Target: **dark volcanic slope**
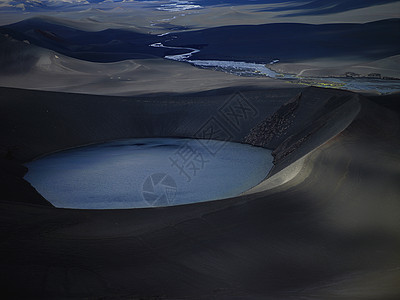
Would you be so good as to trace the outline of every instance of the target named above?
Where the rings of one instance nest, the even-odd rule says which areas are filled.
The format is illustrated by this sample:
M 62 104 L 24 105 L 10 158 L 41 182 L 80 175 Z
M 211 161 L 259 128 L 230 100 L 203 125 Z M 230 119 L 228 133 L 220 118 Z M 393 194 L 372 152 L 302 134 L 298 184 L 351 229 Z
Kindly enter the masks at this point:
M 400 230 L 399 145 L 400 138 L 399 115 L 356 94 L 326 89 L 308 88 L 295 93 L 276 90 L 243 92 L 244 97 L 256 105 L 259 113 L 252 123 L 259 123 L 248 137 L 255 141 L 265 138 L 277 145 L 274 152 L 281 154 L 272 177 L 255 188 L 258 192 L 227 200 L 167 208 L 102 211 L 89 211 L 58 209 L 36 205 L 14 203 L 17 194 L 5 198 L 2 190 L 0 227 L 2 244 L 0 249 L 2 294 L 10 293 L 16 298 L 106 297 L 111 296 L 132 299 L 243 299 L 399 299 Z M 20 151 L 8 151 L 7 157 L 26 159 L 45 152 L 107 138 L 129 136 L 181 135 L 194 136 L 195 128 L 221 107 L 227 96 L 221 93 L 165 98 L 117 98 L 1 89 L 1 141 L 9 146 L 20 145 Z M 239 141 L 251 132 L 249 127 L 234 138 Z M 296 172 L 283 168 L 289 163 L 300 166 Z M 281 184 L 270 190 L 270 180 L 281 179 Z M 259 128 L 268 123 L 272 130 Z M 310 132 L 310 124 L 320 124 Z
M 229 26 L 207 29 L 201 31 L 180 33 L 175 34 L 179 38 L 169 41 L 165 45 L 180 46 L 202 44 L 201 51 L 193 56 L 194 59 L 211 59 L 234 60 L 253 61 L 269 63 L 274 59 L 279 59 L 283 62 L 292 62 L 300 60 L 324 58 L 379 59 L 400 53 L 400 18 L 363 24 L 328 24 L 318 25 L 287 23 L 256 25 Z
M 52 23 L 46 19 L 34 18 L 0 28 L 0 32 L 8 34 L 19 40 L 27 40 L 31 43 L 41 47 L 50 49 L 69 56 L 85 60 L 100 62 L 107 62 L 128 59 L 170 55 L 183 53 L 179 50 L 149 47 L 150 43 L 161 42 L 169 46 L 192 47 L 202 49 L 192 57 L 198 59 L 209 59 L 232 60 L 269 63 L 274 59 L 279 59 L 283 62 L 294 62 L 302 60 L 324 58 L 338 58 L 356 60 L 375 60 L 399 54 L 400 50 L 400 19 L 393 19 L 363 24 L 330 24 L 318 25 L 287 23 L 228 26 L 173 34 L 174 38 L 169 35 L 161 37 L 117 29 L 111 29 L 98 32 L 86 32 Z
M 0 75 L 11 75 L 28 72 L 38 61 L 40 58 L 40 51 L 37 47 L 23 43 L 18 42 L 10 41 L 10 39 L 0 34 Z
M 40 18 L 32 18 L 21 22 L 6 26 L 0 28 L 0 32 L 9 35 L 18 40 L 26 40 L 35 45 L 53 50 L 65 55 L 84 60 L 99 62 L 108 62 L 119 61 L 129 59 L 134 59 L 158 57 L 163 57 L 166 55 L 183 53 L 181 51 L 150 47 L 149 45 L 159 41 L 159 37 L 148 34 L 144 34 L 126 30 L 110 29 L 94 32 L 89 32 L 67 27 L 59 24 L 52 23 L 50 19 Z
M 58 150 L 85 144 L 130 137 L 162 136 L 194 136 L 213 116 L 223 122 L 224 129 L 228 132 L 234 141 L 241 141 L 251 128 L 263 119 L 265 115 L 272 114 L 286 101 L 300 92 L 301 88 L 285 89 L 275 89 L 255 91 L 246 91 L 242 96 L 253 106 L 256 112 L 241 119 L 241 129 L 235 129 L 221 116 L 220 108 L 227 104 L 236 104 L 232 100 L 236 93 L 230 90 L 219 92 L 218 91 L 172 97 L 168 96 L 148 97 L 117 97 L 22 90 L 9 88 L 0 88 L 0 148 L 12 149 L 13 156 L 21 161 L 26 161 L 40 155 Z
M 24 202 L 26 203 L 29 198 L 29 203 L 47 206 L 53 206 L 30 185 L 29 183 L 22 179 L 28 170 L 26 167 L 20 165 L 12 160 L 13 159 L 12 152 L 12 148 L 6 149 L 0 147 L 0 183 L 1 199 L 4 200 L 9 199 L 13 199 L 13 202 Z

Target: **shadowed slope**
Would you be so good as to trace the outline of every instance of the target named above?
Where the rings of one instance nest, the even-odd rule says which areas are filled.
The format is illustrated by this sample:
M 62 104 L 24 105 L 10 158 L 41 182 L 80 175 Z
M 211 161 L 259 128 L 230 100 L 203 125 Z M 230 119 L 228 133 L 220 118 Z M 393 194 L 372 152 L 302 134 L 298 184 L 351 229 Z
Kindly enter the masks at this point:
M 153 35 L 118 29 L 110 29 L 102 31 L 92 32 L 82 31 L 51 22 L 47 19 L 34 18 L 17 23 L 1 27 L 0 32 L 7 34 L 18 40 L 26 40 L 35 45 L 53 50 L 65 55 L 85 60 L 99 62 L 108 62 L 136 58 L 148 58 L 156 56 L 160 57 L 187 52 L 187 50 L 168 49 L 159 47 L 148 47 L 153 43 L 160 42 L 168 46 L 173 46 L 199 48 L 201 51 L 192 55 L 194 59 L 230 60 L 268 63 L 275 59 L 279 59 L 283 62 L 293 62 L 307 59 L 328 58 L 346 58 L 353 61 L 362 60 L 367 61 L 380 59 L 399 54 L 400 50 L 400 19 L 391 19 L 363 24 L 329 24 L 315 25 L 295 23 L 284 23 L 257 25 L 247 25 L 227 26 L 173 34 L 177 37 L 172 39 L 167 35 L 160 37 Z
M 292 6 L 282 7 L 270 10 L 274 11 L 295 11 L 299 10 L 299 12 L 291 13 L 284 16 L 302 16 L 331 14 L 338 13 L 361 8 L 380 5 L 388 3 L 399 2 L 398 0 L 354 0 L 350 1 L 342 0 L 314 0 L 310 1 L 295 1 Z M 304 4 L 300 3 L 302 2 L 307 2 Z
M 170 54 L 179 54 L 183 51 L 150 47 L 148 45 L 159 41 L 159 37 L 148 34 L 138 33 L 134 31 L 117 29 L 108 29 L 100 31 L 84 31 L 52 22 L 52 19 L 46 18 L 32 18 L 10 25 L 1 27 L 0 32 L 9 35 L 18 40 L 27 40 L 31 43 L 41 47 L 49 49 L 71 57 L 90 61 L 101 62 L 108 62 L 119 61 L 129 59 L 163 57 Z
M 333 24 L 313 25 L 307 24 L 285 23 L 257 25 L 227 26 L 192 32 L 176 33 L 177 38 L 165 44 L 169 46 L 192 46 L 196 49 L 196 44 L 205 45 L 200 52 L 194 54 L 193 59 L 237 60 L 268 63 L 275 59 L 279 59 L 283 62 L 292 62 L 306 59 L 331 58 L 346 58 L 350 60 L 369 60 L 382 58 L 398 54 L 400 52 L 399 19 L 393 19 L 363 24 Z

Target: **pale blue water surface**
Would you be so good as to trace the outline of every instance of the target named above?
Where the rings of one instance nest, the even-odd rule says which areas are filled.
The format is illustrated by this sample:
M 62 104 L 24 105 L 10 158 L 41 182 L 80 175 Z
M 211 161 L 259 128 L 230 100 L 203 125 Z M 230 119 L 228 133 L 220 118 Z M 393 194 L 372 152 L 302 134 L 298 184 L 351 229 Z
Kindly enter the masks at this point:
M 273 158 L 269 150 L 244 144 L 211 140 L 180 139 L 172 138 L 136 138 L 138 139 L 121 140 L 83 147 L 56 153 L 28 163 L 29 171 L 25 177 L 44 197 L 57 207 L 67 208 L 100 209 L 132 208 L 177 205 L 226 198 L 238 195 L 261 182 L 266 176 L 271 168 Z

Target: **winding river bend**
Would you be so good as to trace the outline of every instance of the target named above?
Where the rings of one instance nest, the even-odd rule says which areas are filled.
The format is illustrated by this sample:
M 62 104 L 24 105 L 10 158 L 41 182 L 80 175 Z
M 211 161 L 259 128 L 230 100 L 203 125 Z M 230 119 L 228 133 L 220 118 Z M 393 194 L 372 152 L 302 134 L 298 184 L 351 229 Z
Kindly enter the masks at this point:
M 212 69 L 229 73 L 240 76 L 265 76 L 273 78 L 277 78 L 280 74 L 269 69 L 263 64 L 233 61 L 209 60 L 190 60 L 189 58 L 194 54 L 201 51 L 198 49 L 182 47 L 176 47 L 166 46 L 161 43 L 155 43 L 150 45 L 152 47 L 158 47 L 170 49 L 181 50 L 186 50 L 189 52 L 182 54 L 165 56 L 166 59 L 189 63 L 195 66 L 203 68 Z M 274 60 L 271 64 L 278 62 L 280 60 Z
M 171 46 L 167 46 L 159 42 L 148 46 L 154 47 L 179 50 L 185 50 L 189 52 L 181 54 L 164 56 L 165 59 L 189 63 L 197 67 L 230 73 L 237 76 L 256 77 L 267 77 L 279 80 L 283 80 L 299 84 L 323 87 L 332 88 L 337 88 L 354 91 L 377 91 L 382 94 L 394 92 L 400 90 L 400 80 L 388 80 L 364 78 L 352 78 L 330 77 L 301 77 L 289 74 L 278 73 L 268 68 L 268 64 L 253 63 L 249 62 L 237 61 L 209 60 L 191 60 L 191 56 L 201 51 L 198 49 L 185 47 Z M 275 59 L 269 63 L 271 65 L 279 62 L 279 59 Z

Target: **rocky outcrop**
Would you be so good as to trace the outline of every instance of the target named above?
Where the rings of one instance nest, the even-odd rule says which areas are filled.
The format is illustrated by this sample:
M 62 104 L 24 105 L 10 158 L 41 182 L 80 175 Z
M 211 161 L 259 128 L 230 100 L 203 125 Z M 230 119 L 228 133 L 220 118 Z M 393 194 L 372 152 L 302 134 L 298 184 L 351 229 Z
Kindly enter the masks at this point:
M 251 130 L 249 134 L 245 137 L 244 141 L 249 144 L 256 146 L 259 146 L 267 148 L 272 148 L 271 146 L 272 142 L 280 139 L 285 136 L 288 129 L 293 122 L 302 94 L 301 93 L 293 98 L 282 106 L 277 112 L 260 123 Z
M 309 138 L 326 124 L 323 120 L 319 120 L 306 128 L 301 133 L 291 136 L 285 140 L 271 153 L 274 158 L 274 164 L 280 161 L 301 147 L 301 145 L 305 143 Z
M 333 137 L 343 125 L 349 121 L 344 121 L 357 110 L 357 95 L 350 93 L 336 93 L 332 90 L 324 91 L 320 97 L 316 97 L 315 92 L 318 91 L 314 88 L 308 88 L 286 103 L 281 106 L 275 113 L 254 127 L 244 139 L 245 142 L 255 146 L 259 146 L 273 150 L 274 162 L 275 166 L 285 161 L 284 165 L 294 161 L 321 144 Z M 320 137 L 312 139 L 311 143 L 309 140 L 314 135 Z

